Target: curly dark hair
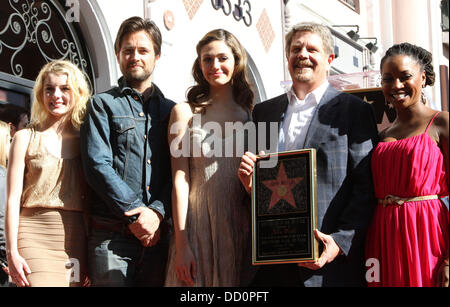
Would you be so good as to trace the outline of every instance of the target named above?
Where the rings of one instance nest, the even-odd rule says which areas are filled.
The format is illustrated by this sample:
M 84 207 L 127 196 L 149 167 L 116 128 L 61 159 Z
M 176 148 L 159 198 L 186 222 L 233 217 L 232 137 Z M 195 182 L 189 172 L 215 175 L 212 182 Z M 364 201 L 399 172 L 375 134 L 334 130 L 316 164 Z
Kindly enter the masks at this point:
M 380 65 L 380 72 L 384 63 L 388 58 L 399 55 L 406 55 L 410 57 L 416 61 L 421 67 L 421 71 L 425 71 L 426 77 L 426 85 L 432 86 L 435 81 L 435 74 L 433 69 L 432 60 L 432 54 L 428 51 L 421 47 L 405 42 L 406 43 L 402 43 L 394 45 L 386 51 L 386 53 L 382 59 Z
M 253 107 L 254 94 L 247 76 L 247 56 L 245 50 L 235 36 L 229 32 L 223 29 L 216 29 L 207 33 L 199 42 L 196 47 L 197 57 L 193 65 L 192 72 L 194 79 L 197 84 L 189 88 L 187 92 L 187 99 L 194 113 L 204 113 L 208 105 L 210 105 L 209 97 L 210 91 L 210 85 L 203 76 L 200 65 L 201 48 L 214 41 L 223 41 L 231 49 L 234 56 L 235 64 L 232 80 L 231 79 L 233 97 L 237 103 L 245 109 L 251 111 Z

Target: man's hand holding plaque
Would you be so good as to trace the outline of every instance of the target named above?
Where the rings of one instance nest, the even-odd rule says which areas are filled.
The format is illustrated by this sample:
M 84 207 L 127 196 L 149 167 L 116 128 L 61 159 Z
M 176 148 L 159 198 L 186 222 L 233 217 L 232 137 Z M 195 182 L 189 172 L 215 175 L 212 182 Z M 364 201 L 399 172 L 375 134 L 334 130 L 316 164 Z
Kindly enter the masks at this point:
M 312 270 L 316 270 L 321 268 L 328 263 L 332 262 L 341 252 L 341 250 L 332 237 L 321 232 L 315 229 L 314 234 L 317 241 L 321 241 L 323 243 L 324 247 L 323 251 L 318 260 L 314 262 L 310 262 L 298 263 L 298 267 L 299 266 L 305 267 Z

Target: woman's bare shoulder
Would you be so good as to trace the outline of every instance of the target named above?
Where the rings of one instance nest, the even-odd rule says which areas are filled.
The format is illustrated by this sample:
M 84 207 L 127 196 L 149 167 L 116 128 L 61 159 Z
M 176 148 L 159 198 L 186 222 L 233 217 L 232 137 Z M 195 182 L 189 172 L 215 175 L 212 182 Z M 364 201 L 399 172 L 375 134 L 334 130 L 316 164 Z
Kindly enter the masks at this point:
M 14 161 L 23 161 L 23 157 L 25 156 L 27 150 L 31 139 L 32 131 L 33 130 L 26 128 L 28 129 L 23 129 L 16 132 L 14 135 L 11 145 L 10 154 L 9 158 L 12 166 L 13 162 Z
M 392 127 L 390 126 L 387 127 L 380 131 L 378 135 L 380 140 L 382 140 L 386 137 L 388 130 Z
M 447 126 L 448 128 L 449 122 L 449 112 L 445 111 L 440 111 L 438 115 L 436 116 L 435 123 L 438 126 Z
M 449 132 L 449 112 L 445 111 L 441 111 L 436 117 L 433 123 L 433 124 L 439 131 L 439 133 L 440 135 L 448 138 Z
M 173 111 L 179 113 L 179 112 L 186 113 L 192 113 L 191 107 L 189 103 L 185 102 L 181 102 L 179 103 L 178 103 L 174 106 Z
M 179 103 L 178 103 L 173 107 L 171 116 L 172 120 L 172 121 L 177 120 L 189 120 L 192 116 L 192 112 L 191 108 L 189 104 L 185 102 L 181 102 Z
M 17 143 L 24 143 L 28 144 L 29 141 L 31 137 L 32 131 L 30 128 L 26 128 L 18 131 L 14 134 L 13 141 Z

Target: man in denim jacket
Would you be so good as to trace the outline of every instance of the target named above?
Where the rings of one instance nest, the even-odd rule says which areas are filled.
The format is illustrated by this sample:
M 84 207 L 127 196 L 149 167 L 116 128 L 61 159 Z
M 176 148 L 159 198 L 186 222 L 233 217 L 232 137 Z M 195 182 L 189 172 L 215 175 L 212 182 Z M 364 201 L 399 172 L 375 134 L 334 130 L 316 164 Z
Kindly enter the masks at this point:
M 169 239 L 170 197 L 171 192 L 170 155 L 167 137 L 168 121 L 171 109 L 176 103 L 165 98 L 151 78 L 155 63 L 160 58 L 161 34 L 154 22 L 137 17 L 131 17 L 123 22 L 118 32 L 115 44 L 115 51 L 123 77 L 119 79 L 119 86 L 108 91 L 94 96 L 88 108 L 86 117 L 81 129 L 81 147 L 83 163 L 86 179 L 93 191 L 90 201 L 90 223 L 91 229 L 88 243 L 89 275 L 93 286 L 163 286 Z

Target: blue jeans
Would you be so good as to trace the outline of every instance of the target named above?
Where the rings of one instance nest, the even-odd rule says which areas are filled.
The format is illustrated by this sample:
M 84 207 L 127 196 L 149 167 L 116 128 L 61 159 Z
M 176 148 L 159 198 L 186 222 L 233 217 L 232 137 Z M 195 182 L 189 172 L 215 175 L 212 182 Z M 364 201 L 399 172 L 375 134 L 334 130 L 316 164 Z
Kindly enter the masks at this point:
M 167 261 L 170 235 L 165 235 L 161 237 L 157 245 L 152 247 L 143 247 L 138 239 L 131 235 L 124 234 L 117 232 L 92 229 L 90 235 L 88 242 L 88 256 L 89 274 L 91 281 L 92 287 L 113 287 L 152 286 L 159 287 L 164 285 L 166 265 Z

